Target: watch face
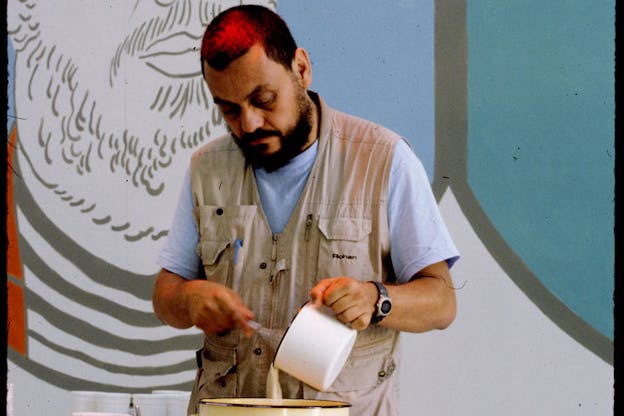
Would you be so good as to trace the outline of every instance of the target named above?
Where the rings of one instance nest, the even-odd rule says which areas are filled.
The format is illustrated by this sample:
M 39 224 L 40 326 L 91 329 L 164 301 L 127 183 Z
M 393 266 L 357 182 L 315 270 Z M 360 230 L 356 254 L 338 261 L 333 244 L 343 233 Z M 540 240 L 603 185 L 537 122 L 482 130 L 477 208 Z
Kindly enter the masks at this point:
M 391 309 L 391 302 L 388 300 L 384 300 L 381 305 L 380 309 L 383 314 L 385 315 L 389 313 Z

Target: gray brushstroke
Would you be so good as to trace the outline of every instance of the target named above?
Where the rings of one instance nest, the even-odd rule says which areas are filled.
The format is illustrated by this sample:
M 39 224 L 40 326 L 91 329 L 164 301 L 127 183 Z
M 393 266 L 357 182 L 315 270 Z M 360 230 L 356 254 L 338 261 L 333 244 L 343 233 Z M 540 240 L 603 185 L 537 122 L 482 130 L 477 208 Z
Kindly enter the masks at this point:
M 29 309 L 41 315 L 52 325 L 64 332 L 74 336 L 96 346 L 145 356 L 171 351 L 192 349 L 196 346 L 201 344 L 202 336 L 195 334 L 191 335 L 187 334 L 158 340 L 128 339 L 113 334 L 98 327 L 98 322 L 92 324 L 59 310 L 36 292 L 30 290 L 27 285 L 24 291 L 24 296 Z
M 104 361 L 98 360 L 79 350 L 70 349 L 51 342 L 43 336 L 35 332 L 29 331 L 28 335 L 42 344 L 61 355 L 68 356 L 88 364 L 94 367 L 105 370 L 112 373 L 136 376 L 150 376 L 166 374 L 173 374 L 194 369 L 197 364 L 191 360 L 187 360 L 176 364 L 160 366 L 158 364 L 158 360 L 154 360 L 154 366 L 129 367 L 131 366 L 114 365 Z M 71 372 L 71 368 L 66 369 Z
M 41 364 L 31 360 L 27 357 L 20 354 L 9 348 L 7 354 L 7 358 L 13 362 L 19 367 L 31 374 L 36 378 L 57 386 L 61 386 L 65 390 L 82 390 L 97 391 L 118 392 L 120 388 L 117 384 L 100 383 L 87 379 L 81 379 L 44 366 Z M 188 382 L 175 384 L 163 385 L 152 385 L 140 387 L 132 387 L 124 386 L 123 390 L 130 393 L 148 393 L 154 390 L 160 389 L 167 390 L 180 390 L 191 391 L 193 384 L 193 380 L 189 380 Z
M 118 320 L 134 326 L 147 327 L 156 327 L 163 324 L 156 319 L 153 313 L 140 311 L 122 305 L 92 292 L 87 291 L 71 283 L 66 280 L 40 258 L 36 252 L 32 248 L 27 240 L 20 236 L 19 243 L 22 264 L 31 270 L 50 287 L 75 302 L 95 311 L 101 312 Z M 145 282 L 146 286 L 145 291 L 151 291 L 151 286 L 150 282 Z

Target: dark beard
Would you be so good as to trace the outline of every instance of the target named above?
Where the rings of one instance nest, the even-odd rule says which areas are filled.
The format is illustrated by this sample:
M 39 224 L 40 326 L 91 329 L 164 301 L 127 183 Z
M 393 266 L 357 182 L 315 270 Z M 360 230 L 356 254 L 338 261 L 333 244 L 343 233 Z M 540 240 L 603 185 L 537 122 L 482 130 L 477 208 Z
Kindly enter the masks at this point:
M 302 152 L 308 141 L 312 128 L 312 107 L 313 103 L 307 99 L 307 95 L 305 93 L 297 99 L 297 103 L 299 114 L 297 122 L 291 130 L 283 134 L 279 131 L 272 131 L 259 129 L 251 133 L 244 134 L 240 137 L 235 136 L 231 130 L 229 130 L 244 155 L 246 160 L 255 167 L 263 167 L 267 172 L 272 172 L 286 165 L 293 158 Z M 255 139 L 271 136 L 276 136 L 280 139 L 281 147 L 277 152 L 271 155 L 263 155 L 266 144 L 254 145 L 248 144 Z

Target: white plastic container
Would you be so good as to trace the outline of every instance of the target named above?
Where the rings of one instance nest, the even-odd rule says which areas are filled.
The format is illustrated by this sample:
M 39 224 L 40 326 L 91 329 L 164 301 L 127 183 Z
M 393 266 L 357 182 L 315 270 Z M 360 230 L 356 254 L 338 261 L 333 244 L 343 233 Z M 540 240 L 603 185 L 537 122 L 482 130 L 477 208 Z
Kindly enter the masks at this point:
M 151 394 L 158 394 L 166 396 L 168 413 L 167 411 L 168 416 L 186 416 L 187 412 L 188 404 L 190 399 L 191 393 L 190 391 L 172 390 L 154 390 Z
M 147 393 L 145 394 L 133 394 L 133 402 L 136 408 L 138 407 L 141 416 L 168 416 L 168 395 L 164 393 Z
M 114 392 L 98 392 L 96 395 L 96 412 L 116 413 L 127 414 L 129 410 L 130 400 L 131 396 L 130 393 Z
M 351 351 L 356 339 L 357 331 L 338 321 L 330 308 L 324 307 L 317 307 L 308 303 L 302 307 L 295 317 L 284 335 L 278 348 L 274 361 L 274 367 L 287 373 L 320 391 L 325 391 L 330 387 L 342 369 Z

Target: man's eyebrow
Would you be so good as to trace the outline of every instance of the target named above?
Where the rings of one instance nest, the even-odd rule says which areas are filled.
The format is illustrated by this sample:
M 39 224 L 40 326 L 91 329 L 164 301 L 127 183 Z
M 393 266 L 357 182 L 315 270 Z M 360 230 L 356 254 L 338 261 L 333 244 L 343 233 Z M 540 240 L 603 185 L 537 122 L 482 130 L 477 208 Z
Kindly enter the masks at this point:
M 260 92 L 264 89 L 270 89 L 268 84 L 261 84 L 254 88 L 250 93 L 246 95 L 245 99 L 248 99 L 256 94 Z M 237 104 L 221 98 L 213 96 L 213 102 L 218 105 L 237 105 Z
M 213 97 L 213 102 L 218 105 L 234 105 L 234 103 L 228 101 L 220 98 L 218 97 Z

